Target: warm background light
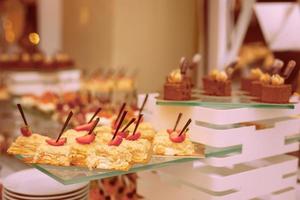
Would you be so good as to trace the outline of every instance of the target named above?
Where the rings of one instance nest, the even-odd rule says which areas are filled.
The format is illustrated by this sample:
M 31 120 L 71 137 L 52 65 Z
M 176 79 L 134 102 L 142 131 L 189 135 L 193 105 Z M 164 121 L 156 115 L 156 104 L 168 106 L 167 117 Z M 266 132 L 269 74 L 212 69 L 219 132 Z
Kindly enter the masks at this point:
M 40 41 L 40 39 L 39 34 L 35 33 L 30 33 L 28 37 L 30 42 L 35 45 L 37 45 Z

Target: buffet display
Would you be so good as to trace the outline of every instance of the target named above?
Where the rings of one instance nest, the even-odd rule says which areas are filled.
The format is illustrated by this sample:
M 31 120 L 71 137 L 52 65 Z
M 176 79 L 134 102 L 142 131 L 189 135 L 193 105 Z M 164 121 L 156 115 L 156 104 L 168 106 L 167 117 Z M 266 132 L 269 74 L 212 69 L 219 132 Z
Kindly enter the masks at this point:
M 25 125 L 20 128 L 22 135 L 18 137 L 8 150 L 8 154 L 18 155 L 22 156 L 27 163 L 44 164 L 62 166 L 75 166 L 86 167 L 90 169 L 94 169 L 129 170 L 132 165 L 147 163 L 151 159 L 152 155 L 183 156 L 202 156 L 203 152 L 196 154 L 194 145 L 190 140 L 187 132 L 191 119 L 188 120 L 182 129 L 177 129 L 177 125 L 181 117 L 179 113 L 174 129 L 170 129 L 156 133 L 150 124 L 143 122 L 143 115 L 140 109 L 137 119 L 133 116 L 127 117 L 127 121 L 125 120 L 128 112 L 125 109 L 126 104 L 123 104 L 117 116 L 111 126 L 107 125 L 97 126 L 101 120 L 101 116 L 97 117 L 102 108 L 98 108 L 89 121 L 68 130 L 66 129 L 73 115 L 73 111 L 70 111 L 64 123 L 62 130 L 56 139 L 53 139 L 33 132 L 26 119 L 21 104 L 17 104 Z M 145 97 L 144 105 L 147 99 L 147 96 Z

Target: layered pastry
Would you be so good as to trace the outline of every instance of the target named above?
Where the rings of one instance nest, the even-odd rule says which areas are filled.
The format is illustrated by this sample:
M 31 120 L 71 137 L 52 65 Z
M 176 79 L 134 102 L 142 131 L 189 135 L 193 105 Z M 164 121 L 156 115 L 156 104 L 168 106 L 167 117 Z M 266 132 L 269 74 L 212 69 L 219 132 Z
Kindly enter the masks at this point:
M 230 81 L 225 71 L 213 70 L 208 76 L 203 77 L 202 82 L 203 80 L 203 87 L 205 94 L 209 95 L 220 96 L 230 96 L 231 94 L 231 79 Z
M 37 150 L 33 160 L 32 159 L 32 163 L 46 164 L 60 166 L 70 166 L 72 157 L 71 156 L 71 146 L 66 144 L 67 142 L 67 138 L 61 137 L 63 134 L 70 120 L 73 115 L 73 112 L 71 111 L 68 116 L 59 135 L 56 139 L 48 139 L 44 141 L 47 142 L 39 146 Z
M 271 80 L 271 76 L 268 74 L 266 73 L 261 75 L 259 80 L 255 81 L 252 81 L 251 86 L 250 95 L 253 96 L 257 97 L 259 99 L 261 98 L 262 86 L 265 84 L 269 84 Z
M 139 126 L 138 127 L 137 131 L 140 132 L 141 136 L 141 139 L 145 139 L 149 141 L 150 142 L 152 142 L 155 136 L 156 132 L 151 124 L 147 122 L 141 122 Z M 132 133 L 134 129 L 134 125 L 131 125 L 128 129 L 130 134 L 131 133 Z
M 273 75 L 271 78 L 270 84 L 266 84 L 262 86 L 262 90 L 261 99 L 262 102 L 271 103 L 289 103 L 289 99 L 292 94 L 292 86 L 289 84 L 285 84 L 285 80 L 279 75 Z
M 121 146 L 123 146 L 127 148 L 130 152 L 132 155 L 132 162 L 135 163 L 145 163 L 149 161 L 152 154 L 152 143 L 145 139 L 141 139 L 141 133 L 137 131 L 143 116 L 144 115 L 140 114 L 136 123 L 133 131 L 132 134 L 128 135 L 127 136 L 125 140 L 121 143 Z
M 159 155 L 176 155 L 181 156 L 194 155 L 195 153 L 194 145 L 190 140 L 187 131 L 188 131 L 188 127 L 192 120 L 190 119 L 187 121 L 183 128 L 184 129 L 178 130 L 176 129 L 179 122 L 181 118 L 182 114 L 180 113 L 177 118 L 175 125 L 173 129 L 169 129 L 165 131 L 158 132 L 155 136 L 153 143 L 153 150 L 154 154 Z
M 85 166 L 87 165 L 86 162 L 88 151 L 96 145 L 95 139 L 96 137 L 94 130 L 97 125 L 99 121 L 99 119 L 98 117 L 95 121 L 92 121 L 93 123 L 91 128 L 90 126 L 90 130 L 83 135 L 75 138 L 76 141 L 71 145 L 72 148 L 71 152 L 72 164 L 78 166 Z M 82 131 L 78 133 L 82 133 L 84 131 Z
M 250 75 L 249 77 L 243 77 L 241 80 L 241 88 L 242 90 L 250 92 L 251 90 L 251 85 L 253 81 L 257 81 L 261 78 L 260 77 L 263 73 L 260 68 L 256 68 L 251 70 Z
M 152 145 L 148 140 L 139 138 L 140 139 L 132 140 L 126 140 L 126 139 L 122 142 L 121 146 L 123 146 L 131 153 L 132 157 L 132 162 L 135 163 L 146 163 L 150 160 L 152 153 Z
M 19 136 L 12 144 L 9 148 L 7 152 L 10 154 L 17 155 L 22 155 L 28 157 L 33 157 L 35 154 L 37 150 L 40 145 L 46 144 L 45 140 L 49 139 L 48 137 L 37 134 L 33 134 L 29 136 Z
M 169 133 L 165 130 L 166 131 L 161 131 L 156 134 L 153 141 L 153 153 L 157 155 L 175 155 L 179 156 L 190 155 L 194 155 L 195 152 L 193 143 L 191 142 L 187 133 L 185 133 L 185 138 L 183 142 L 174 142 L 170 139 L 170 135 L 176 135 L 180 134 L 176 131 Z
M 111 146 L 107 144 L 102 144 L 104 145 L 97 145 L 93 148 L 89 149 L 87 159 L 86 158 L 87 167 L 90 169 L 96 168 L 101 169 L 110 169 L 126 171 L 130 169 L 132 161 L 132 156 L 128 149 L 122 146 Z
M 71 162 L 71 146 L 66 145 L 60 146 L 55 146 L 44 143 L 38 147 L 35 155 L 33 159 L 33 163 L 46 164 L 58 166 L 70 166 Z
M 25 125 L 20 128 L 20 131 L 22 135 L 17 138 L 15 142 L 14 141 L 10 147 L 9 146 L 8 152 L 9 154 L 18 155 L 22 155 L 28 157 L 33 157 L 36 151 L 39 146 L 45 144 L 45 141 L 50 138 L 37 134 L 33 134 L 31 129 L 27 122 L 25 115 L 22 108 L 21 104 L 17 104 L 18 109 L 22 117 L 24 124 Z

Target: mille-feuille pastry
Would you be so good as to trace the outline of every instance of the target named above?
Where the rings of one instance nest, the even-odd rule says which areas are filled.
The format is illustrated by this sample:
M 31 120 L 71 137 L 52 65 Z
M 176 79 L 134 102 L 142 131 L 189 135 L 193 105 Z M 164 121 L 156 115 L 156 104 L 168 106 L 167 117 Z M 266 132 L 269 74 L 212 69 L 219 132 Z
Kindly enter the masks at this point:
M 86 132 L 82 135 L 80 137 L 76 137 L 74 142 L 70 144 L 71 146 L 71 164 L 77 166 L 87 166 L 86 159 L 87 159 L 87 155 L 89 151 L 89 149 L 93 148 L 96 146 L 95 137 L 96 137 L 94 132 L 93 132 L 99 121 L 99 118 L 97 118 L 93 126 L 88 133 Z M 81 132 L 80 132 L 81 134 L 83 133 Z
M 38 147 L 35 155 L 31 163 L 46 164 L 60 166 L 70 166 L 72 158 L 71 155 L 71 145 L 67 145 L 67 138 L 63 137 L 61 137 L 63 134 L 73 114 L 72 111 L 69 114 L 57 139 L 47 139 L 46 142 Z
M 141 122 L 139 126 L 138 127 L 137 131 L 141 133 L 141 139 L 145 139 L 151 142 L 152 142 L 156 134 L 156 132 L 151 124 L 147 122 Z M 136 126 L 132 125 L 128 128 L 130 134 L 131 133 L 132 133 L 135 127 Z
M 38 147 L 43 144 L 45 144 L 46 139 L 48 139 L 48 137 L 37 134 L 33 134 L 29 136 L 19 136 L 12 144 L 9 148 L 7 152 L 10 154 L 16 155 L 20 155 L 28 157 L 32 157 L 34 156 L 36 152 Z
M 99 126 L 101 127 L 97 127 L 95 130 L 97 136 L 96 137 L 96 142 L 100 144 L 106 144 L 110 142 L 115 132 L 111 126 Z M 121 138 L 126 138 L 129 133 L 127 130 L 130 125 L 136 120 L 134 118 L 126 124 L 121 130 L 116 133 L 117 135 L 123 137 Z M 121 111 L 122 113 L 122 108 Z M 127 111 L 126 112 L 127 114 Z
M 22 135 L 17 138 L 15 142 L 14 141 L 10 147 L 9 146 L 8 152 L 9 154 L 18 155 L 22 155 L 27 157 L 31 157 L 35 154 L 36 150 L 39 145 L 43 144 L 48 137 L 43 136 L 38 134 L 33 134 L 28 124 L 22 108 L 21 104 L 17 104 L 18 109 L 21 115 L 24 122 L 24 127 L 23 125 L 20 129 Z
M 195 151 L 193 143 L 190 140 L 188 135 L 186 131 L 188 126 L 191 121 L 190 118 L 189 120 L 184 127 L 180 132 L 175 130 L 170 132 L 169 130 L 162 131 L 157 133 L 155 136 L 153 143 L 153 153 L 157 155 L 172 155 L 183 156 L 194 155 Z
M 127 136 L 123 142 L 122 142 L 121 146 L 123 146 L 129 150 L 132 155 L 132 162 L 135 163 L 145 163 L 149 161 L 151 157 L 152 153 L 152 144 L 148 140 L 144 139 L 141 138 L 141 133 L 137 131 L 139 125 L 143 115 L 141 113 L 135 126 L 134 130 L 132 134 Z
M 70 166 L 71 162 L 71 146 L 67 145 L 58 146 L 54 146 L 50 144 L 46 143 L 44 143 L 38 147 L 35 155 L 33 159 L 32 163 L 45 164 L 53 165 L 58 166 Z
M 128 111 L 124 111 L 121 118 L 118 123 L 117 127 L 113 135 L 111 140 L 107 143 L 98 145 L 94 148 L 89 150 L 87 160 L 87 165 L 90 169 L 93 168 L 108 169 L 123 170 L 127 171 L 131 167 L 132 161 L 132 156 L 128 149 L 120 145 L 122 144 L 123 138 L 122 136 L 118 134 L 125 117 Z
M 96 145 L 95 148 L 89 149 L 88 154 L 86 161 L 87 167 L 90 169 L 98 168 L 99 169 L 110 169 L 126 171 L 130 169 L 132 161 L 132 156 L 128 149 L 122 146 L 111 146 L 107 144 L 99 144 L 101 145 Z

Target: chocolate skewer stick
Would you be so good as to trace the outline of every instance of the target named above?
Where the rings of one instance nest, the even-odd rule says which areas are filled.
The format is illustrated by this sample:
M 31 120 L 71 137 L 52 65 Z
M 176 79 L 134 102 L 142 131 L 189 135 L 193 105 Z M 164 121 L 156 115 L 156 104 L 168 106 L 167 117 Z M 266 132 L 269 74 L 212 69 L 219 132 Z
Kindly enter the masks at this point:
M 283 77 L 286 79 L 290 78 L 289 77 L 292 73 L 295 68 L 296 64 L 297 63 L 293 60 L 290 60 L 288 63 L 286 68 L 283 74 Z
M 173 132 L 177 130 L 176 129 L 180 120 L 182 116 L 182 113 L 179 113 L 179 114 L 176 121 L 175 125 L 173 129 Z
M 122 116 L 119 122 L 114 134 L 112 140 L 114 140 L 121 126 L 123 121 L 124 121 L 126 114 L 127 116 L 127 111 L 124 111 Z
M 118 124 L 119 118 L 121 117 L 121 113 L 122 115 L 124 108 L 125 110 L 126 103 L 123 103 L 123 104 L 120 109 L 117 117 L 115 121 L 114 126 L 117 124 Z
M 100 119 L 98 116 L 94 123 L 93 127 L 89 130 L 88 135 L 90 135 L 94 130 L 98 123 Z
M 191 122 L 193 120 L 189 119 L 182 130 L 181 131 L 179 135 L 180 136 L 183 134 Z
M 58 142 L 63 133 L 67 126 L 70 120 L 73 115 L 73 113 L 71 110 L 66 120 L 60 133 L 56 141 L 57 142 Z
M 91 118 L 88 123 L 92 122 L 93 120 L 101 110 L 101 107 L 99 107 Z
M 125 132 L 128 127 L 137 119 L 134 118 L 132 119 L 131 120 L 128 124 L 127 122 L 127 124 L 122 130 L 121 132 Z
M 21 114 L 23 120 L 25 125 L 28 126 L 28 124 L 23 111 L 21 104 L 17 104 L 18 109 Z
M 136 132 L 140 123 L 143 116 L 143 114 L 140 114 L 137 122 L 133 132 L 132 134 L 133 136 Z
M 144 99 L 143 103 L 140 109 L 139 110 L 139 116 L 141 114 L 143 110 L 148 99 L 148 95 L 149 96 L 147 93 Z

